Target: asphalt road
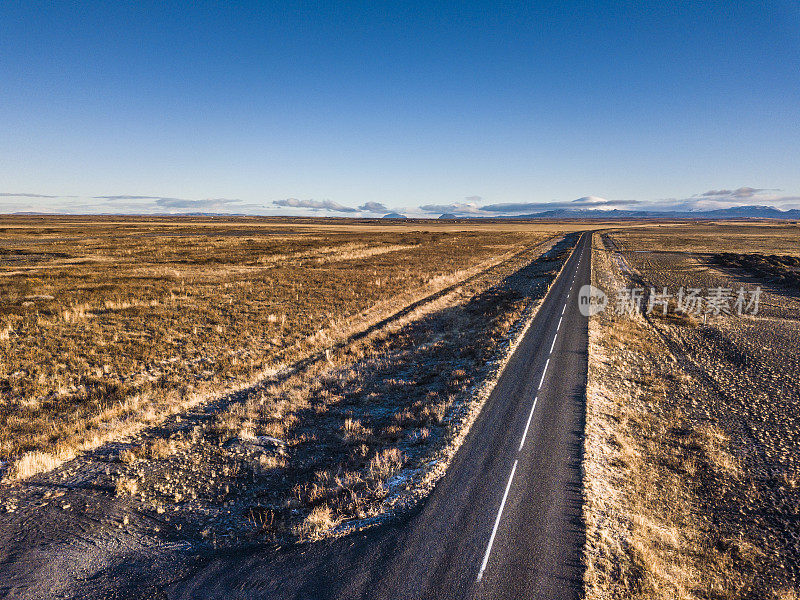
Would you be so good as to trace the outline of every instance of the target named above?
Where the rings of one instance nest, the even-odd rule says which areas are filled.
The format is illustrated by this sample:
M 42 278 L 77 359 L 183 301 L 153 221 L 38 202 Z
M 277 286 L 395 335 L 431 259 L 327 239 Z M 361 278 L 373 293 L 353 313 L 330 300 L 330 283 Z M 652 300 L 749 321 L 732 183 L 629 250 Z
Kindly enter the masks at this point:
M 580 314 L 577 302 L 578 290 L 590 280 L 590 234 L 584 234 L 546 298 L 447 472 L 421 507 L 406 519 L 340 539 L 271 552 L 231 553 L 210 558 L 189 576 L 167 590 L 170 598 L 416 599 L 517 598 L 565 599 L 582 597 L 582 551 L 585 531 L 582 520 L 582 459 L 588 344 L 588 319 Z

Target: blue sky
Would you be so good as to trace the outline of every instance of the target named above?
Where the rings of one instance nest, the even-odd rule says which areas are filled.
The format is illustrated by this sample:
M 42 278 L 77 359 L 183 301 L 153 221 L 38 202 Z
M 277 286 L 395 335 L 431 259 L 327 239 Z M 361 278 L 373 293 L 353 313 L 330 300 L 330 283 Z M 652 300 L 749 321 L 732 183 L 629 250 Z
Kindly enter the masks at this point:
M 444 211 L 500 215 L 558 206 L 695 208 L 748 204 L 800 207 L 800 9 L 794 1 L 769 2 L 346 3 L 197 3 L 192 6 L 164 3 L 0 2 L 0 211 L 120 212 L 131 213 L 200 211 L 351 216 L 382 214 L 384 208 L 419 216 Z

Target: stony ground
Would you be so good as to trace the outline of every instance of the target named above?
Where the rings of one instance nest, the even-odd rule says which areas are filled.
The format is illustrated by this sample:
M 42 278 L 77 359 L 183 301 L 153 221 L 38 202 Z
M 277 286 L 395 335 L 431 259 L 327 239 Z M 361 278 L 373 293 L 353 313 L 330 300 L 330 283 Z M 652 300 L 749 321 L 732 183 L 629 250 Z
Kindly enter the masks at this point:
M 797 458 L 800 447 L 800 432 L 796 408 L 800 395 L 800 304 L 790 278 L 771 277 L 764 269 L 744 270 L 747 260 L 719 264 L 720 249 L 704 238 L 705 252 L 672 249 L 666 237 L 650 236 L 614 235 L 596 236 L 595 283 L 610 290 L 632 285 L 660 288 L 763 287 L 759 314 L 666 318 L 655 313 L 620 316 L 607 313 L 593 319 L 587 435 L 588 596 L 600 598 L 795 598 L 800 576 L 800 490 Z

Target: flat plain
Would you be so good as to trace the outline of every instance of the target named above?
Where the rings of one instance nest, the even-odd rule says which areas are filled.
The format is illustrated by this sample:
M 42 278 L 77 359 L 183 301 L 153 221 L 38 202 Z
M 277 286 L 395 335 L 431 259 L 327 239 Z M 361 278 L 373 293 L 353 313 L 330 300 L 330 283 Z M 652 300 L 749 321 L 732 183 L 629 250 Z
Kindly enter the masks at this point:
M 645 291 L 640 309 L 623 315 L 610 308 L 592 319 L 586 445 L 587 593 L 594 598 L 796 598 L 800 564 L 800 531 L 797 524 L 800 495 L 797 405 L 800 400 L 800 292 L 796 279 L 800 242 L 796 224 L 705 224 L 604 231 L 595 234 L 593 283 L 608 291 L 612 308 L 617 290 L 639 287 Z M 730 290 L 729 314 L 704 305 L 698 314 L 677 311 L 677 294 L 680 288 Z M 734 305 L 738 289 L 761 290 L 758 309 L 739 315 Z M 648 312 L 649 296 L 671 292 L 667 316 L 660 304 Z
M 591 319 L 583 462 L 584 579 L 586 598 L 797 598 L 800 572 L 798 403 L 800 399 L 800 231 L 796 224 L 741 222 L 367 222 L 325 219 L 51 217 L 19 216 L 0 221 L 0 391 L 0 590 L 10 597 L 143 597 L 180 575 L 202 553 L 285 547 L 351 534 L 408 514 L 421 504 L 443 475 L 507 360 L 576 242 L 578 231 L 593 230 L 592 283 L 609 293 L 609 308 Z M 761 289 L 757 311 L 680 313 L 675 295 L 679 289 Z M 617 291 L 638 286 L 644 294 L 637 310 L 616 314 Z M 647 307 L 652 295 L 668 289 L 667 314 Z
M 413 508 L 442 475 L 485 398 L 516 337 L 530 319 L 577 238 L 574 224 L 367 224 L 197 219 L 28 218 L 4 222 L 2 413 L 2 567 L 7 589 L 54 590 L 69 595 L 110 567 L 132 553 L 145 553 L 155 561 L 173 558 L 165 548 L 220 548 L 270 542 L 282 544 L 344 534 Z
M 353 334 L 415 302 L 547 238 L 542 227 L 475 228 L 382 226 L 373 230 L 366 226 L 270 223 L 256 220 L 8 218 L 0 225 L 2 294 L 0 301 L 0 387 L 6 400 L 0 410 L 0 462 L 12 477 L 24 477 L 52 466 L 112 437 L 161 420 L 164 415 L 234 386 L 248 385 L 268 373 L 307 356 L 327 343 Z

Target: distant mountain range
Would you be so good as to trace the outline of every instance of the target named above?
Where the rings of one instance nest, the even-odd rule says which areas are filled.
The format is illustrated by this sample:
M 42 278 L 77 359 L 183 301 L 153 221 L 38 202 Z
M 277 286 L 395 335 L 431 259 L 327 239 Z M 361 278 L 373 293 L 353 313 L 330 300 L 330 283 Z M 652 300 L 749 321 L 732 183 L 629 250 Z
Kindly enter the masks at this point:
M 522 215 L 508 216 L 482 217 L 467 216 L 457 217 L 449 213 L 445 214 L 438 218 L 447 219 L 455 218 L 464 219 L 474 218 L 549 219 L 698 219 L 782 219 L 787 220 L 800 219 L 800 210 L 794 209 L 784 211 L 771 206 L 756 206 L 745 205 L 728 208 L 700 211 L 659 211 L 637 210 L 621 210 L 559 209 Z
M 486 214 L 458 215 L 454 213 L 445 213 L 437 218 L 449 220 L 484 219 L 696 219 L 700 220 L 711 219 L 767 219 L 800 220 L 800 209 L 781 210 L 771 206 L 744 205 L 721 209 L 698 211 L 671 211 L 623 210 L 559 209 L 520 215 L 498 215 Z M 126 216 L 166 217 L 174 216 L 193 217 L 235 217 L 258 216 L 239 213 L 186 212 L 182 213 L 173 213 L 131 214 Z M 21 211 L 10 214 L 22 216 L 45 216 L 55 214 L 31 211 Z M 392 212 L 381 217 L 385 219 L 409 219 L 406 215 Z M 99 213 L 94 216 L 123 216 L 112 213 Z

